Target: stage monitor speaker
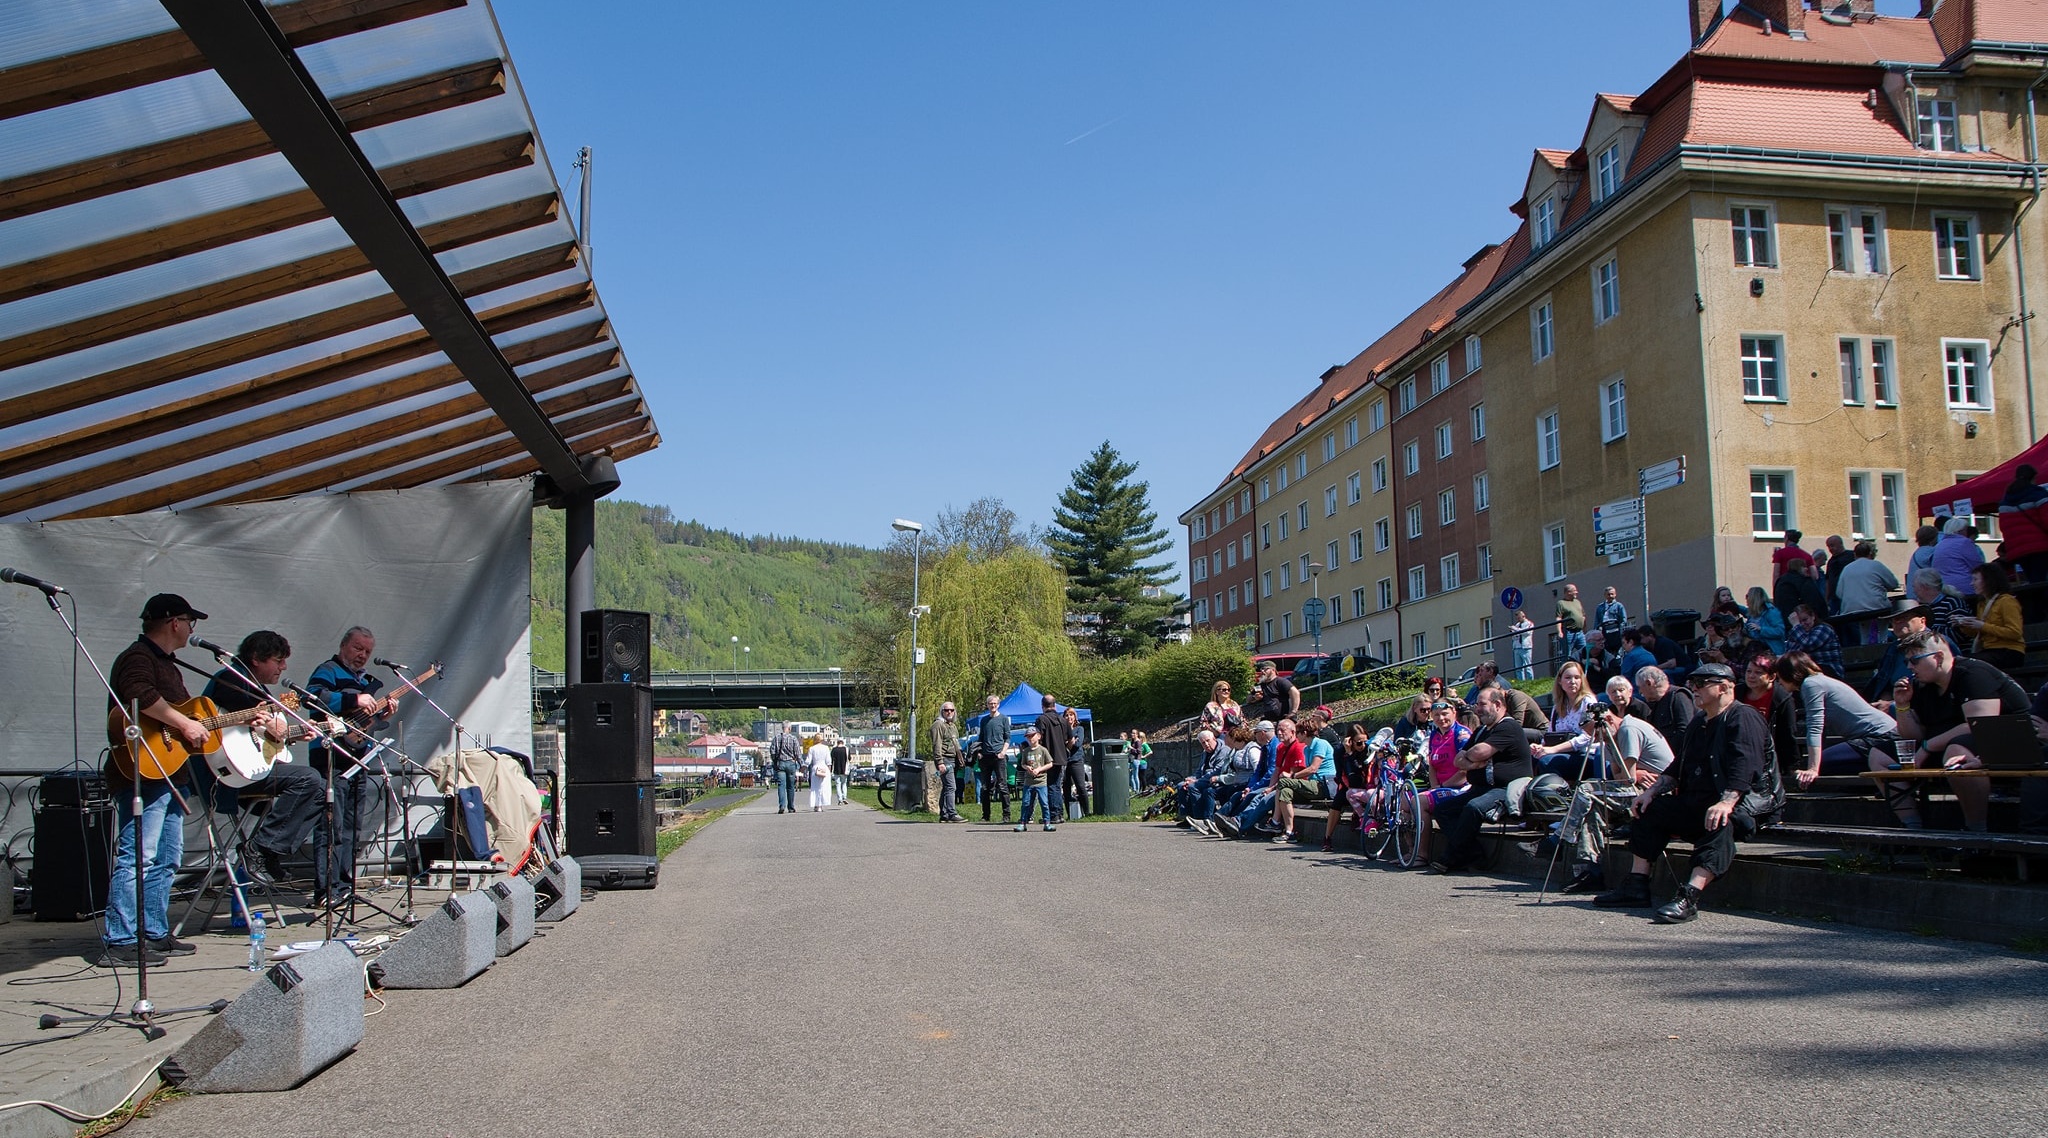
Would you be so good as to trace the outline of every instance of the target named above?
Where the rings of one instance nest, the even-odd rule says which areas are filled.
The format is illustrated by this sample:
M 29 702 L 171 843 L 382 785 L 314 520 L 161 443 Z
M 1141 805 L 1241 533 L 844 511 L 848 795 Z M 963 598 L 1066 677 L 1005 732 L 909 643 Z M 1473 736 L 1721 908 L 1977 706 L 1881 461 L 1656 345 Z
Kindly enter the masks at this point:
M 618 783 L 654 780 L 652 690 L 644 684 L 604 683 L 573 685 L 566 690 L 566 779 L 572 783 Z
M 394 989 L 457 988 L 489 967 L 496 957 L 498 908 L 491 897 L 484 893 L 453 894 L 446 902 L 427 913 L 423 920 L 379 957 L 374 967 L 381 973 L 383 986 Z
M 656 837 L 654 783 L 634 781 L 610 783 L 572 783 L 565 792 L 564 805 L 567 815 L 567 849 L 579 858 L 587 882 L 593 879 L 588 859 L 594 855 L 633 855 L 650 857 L 655 853 Z
M 522 947 L 535 936 L 536 913 L 534 885 L 522 876 L 512 875 L 496 881 L 485 890 L 492 900 L 497 911 L 495 942 L 495 955 L 502 958 Z
M 653 855 L 623 854 L 603 855 L 586 855 L 581 862 L 584 879 L 597 889 L 652 889 L 656 887 L 660 864 Z
M 559 922 L 575 912 L 581 904 L 582 878 L 577 859 L 563 854 L 545 865 L 534 885 L 536 897 L 536 920 L 542 922 Z
M 651 615 L 646 612 L 615 610 L 587 610 L 582 614 L 580 624 L 582 640 L 581 669 L 577 678 L 584 683 L 648 682 L 651 665 Z
M 362 964 L 347 945 L 338 941 L 273 965 L 214 1019 L 207 1023 L 163 1064 L 162 1075 L 168 1084 L 195 1092 L 262 1092 L 291 1090 L 354 1049 L 364 1037 L 364 976 Z
M 74 921 L 90 919 L 104 908 L 111 869 L 115 814 L 111 802 L 96 806 L 68 806 L 43 804 L 36 812 L 34 823 L 34 856 L 31 874 L 33 910 L 38 921 Z

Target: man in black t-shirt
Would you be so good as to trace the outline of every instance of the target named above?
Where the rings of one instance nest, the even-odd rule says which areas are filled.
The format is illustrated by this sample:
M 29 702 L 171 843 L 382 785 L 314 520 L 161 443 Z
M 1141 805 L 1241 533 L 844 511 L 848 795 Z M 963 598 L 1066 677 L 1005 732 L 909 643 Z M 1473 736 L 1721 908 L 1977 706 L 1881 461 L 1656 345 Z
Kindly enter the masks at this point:
M 1278 676 L 1276 664 L 1271 660 L 1262 660 L 1257 665 L 1255 689 L 1259 695 L 1243 710 L 1247 720 L 1267 719 L 1277 723 L 1281 718 L 1296 718 L 1301 699 L 1299 691 L 1288 679 Z
M 1930 631 L 1904 636 L 1899 642 L 1909 673 L 1894 686 L 1900 739 L 1922 741 L 1917 766 L 1964 770 L 1982 768 L 1968 719 L 2029 712 L 2031 703 L 2018 683 L 1994 666 L 1975 659 L 1958 659 L 1952 654 L 1946 639 Z M 1984 832 L 1988 825 L 1989 778 L 1970 776 L 1946 780 L 1956 797 L 1967 829 Z M 1905 827 L 1921 827 L 1916 804 L 1903 792 L 1887 790 L 1892 805 Z
M 1509 787 L 1516 779 L 1528 779 L 1534 775 L 1534 759 L 1527 736 L 1519 721 L 1507 715 L 1507 702 L 1501 688 L 1481 689 L 1473 708 L 1481 725 L 1472 742 L 1455 758 L 1458 769 L 1466 771 L 1474 792 L 1436 805 L 1435 814 L 1448 835 L 1443 859 L 1431 863 L 1431 869 L 1440 873 L 1458 872 L 1482 857 L 1479 835 L 1484 822 L 1501 817 L 1509 809 Z

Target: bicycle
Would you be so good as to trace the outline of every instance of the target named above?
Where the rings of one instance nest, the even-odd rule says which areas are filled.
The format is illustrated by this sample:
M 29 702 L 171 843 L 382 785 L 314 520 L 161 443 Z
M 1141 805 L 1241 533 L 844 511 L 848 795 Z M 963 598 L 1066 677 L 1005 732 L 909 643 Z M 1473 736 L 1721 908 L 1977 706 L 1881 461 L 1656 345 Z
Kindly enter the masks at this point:
M 1391 728 L 1383 728 L 1373 737 L 1368 754 L 1367 809 L 1362 812 L 1361 830 L 1368 841 L 1378 833 L 1379 845 L 1366 849 L 1366 856 L 1375 860 L 1387 858 L 1391 849 L 1391 859 L 1406 869 L 1416 864 L 1424 819 L 1419 802 L 1418 778 L 1423 764 L 1413 738 L 1393 742 Z

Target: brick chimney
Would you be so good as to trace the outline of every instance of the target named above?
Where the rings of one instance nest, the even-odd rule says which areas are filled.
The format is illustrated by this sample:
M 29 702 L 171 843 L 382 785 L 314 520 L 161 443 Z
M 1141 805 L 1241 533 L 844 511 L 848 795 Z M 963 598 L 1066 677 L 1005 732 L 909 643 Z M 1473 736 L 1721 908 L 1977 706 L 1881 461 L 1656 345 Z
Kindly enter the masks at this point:
M 1696 46 L 1701 43 L 1722 16 L 1722 0 L 1690 0 L 1692 43 Z
M 1804 38 L 1806 8 L 1804 0 L 1745 0 L 1745 5 L 1771 22 L 1775 30 L 1782 30 L 1798 38 Z

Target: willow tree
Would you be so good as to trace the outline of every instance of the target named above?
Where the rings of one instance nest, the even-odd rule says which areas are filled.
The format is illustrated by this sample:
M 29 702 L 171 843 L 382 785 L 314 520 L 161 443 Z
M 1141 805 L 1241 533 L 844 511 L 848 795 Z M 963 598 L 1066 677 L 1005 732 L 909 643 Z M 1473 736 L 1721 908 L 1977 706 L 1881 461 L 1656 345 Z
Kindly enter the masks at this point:
M 1059 570 L 1042 553 L 1017 547 L 992 558 L 976 559 L 958 546 L 926 569 L 920 597 L 932 610 L 920 623 L 920 639 L 926 649 L 926 663 L 918 672 L 918 723 L 932 723 L 941 702 L 950 698 L 961 708 L 960 719 L 974 715 L 987 694 L 1005 695 L 1022 680 L 1043 688 L 1068 682 L 1078 669 L 1077 653 L 1065 633 L 1065 581 Z M 906 691 L 910 658 L 907 634 L 899 639 L 894 664 Z

